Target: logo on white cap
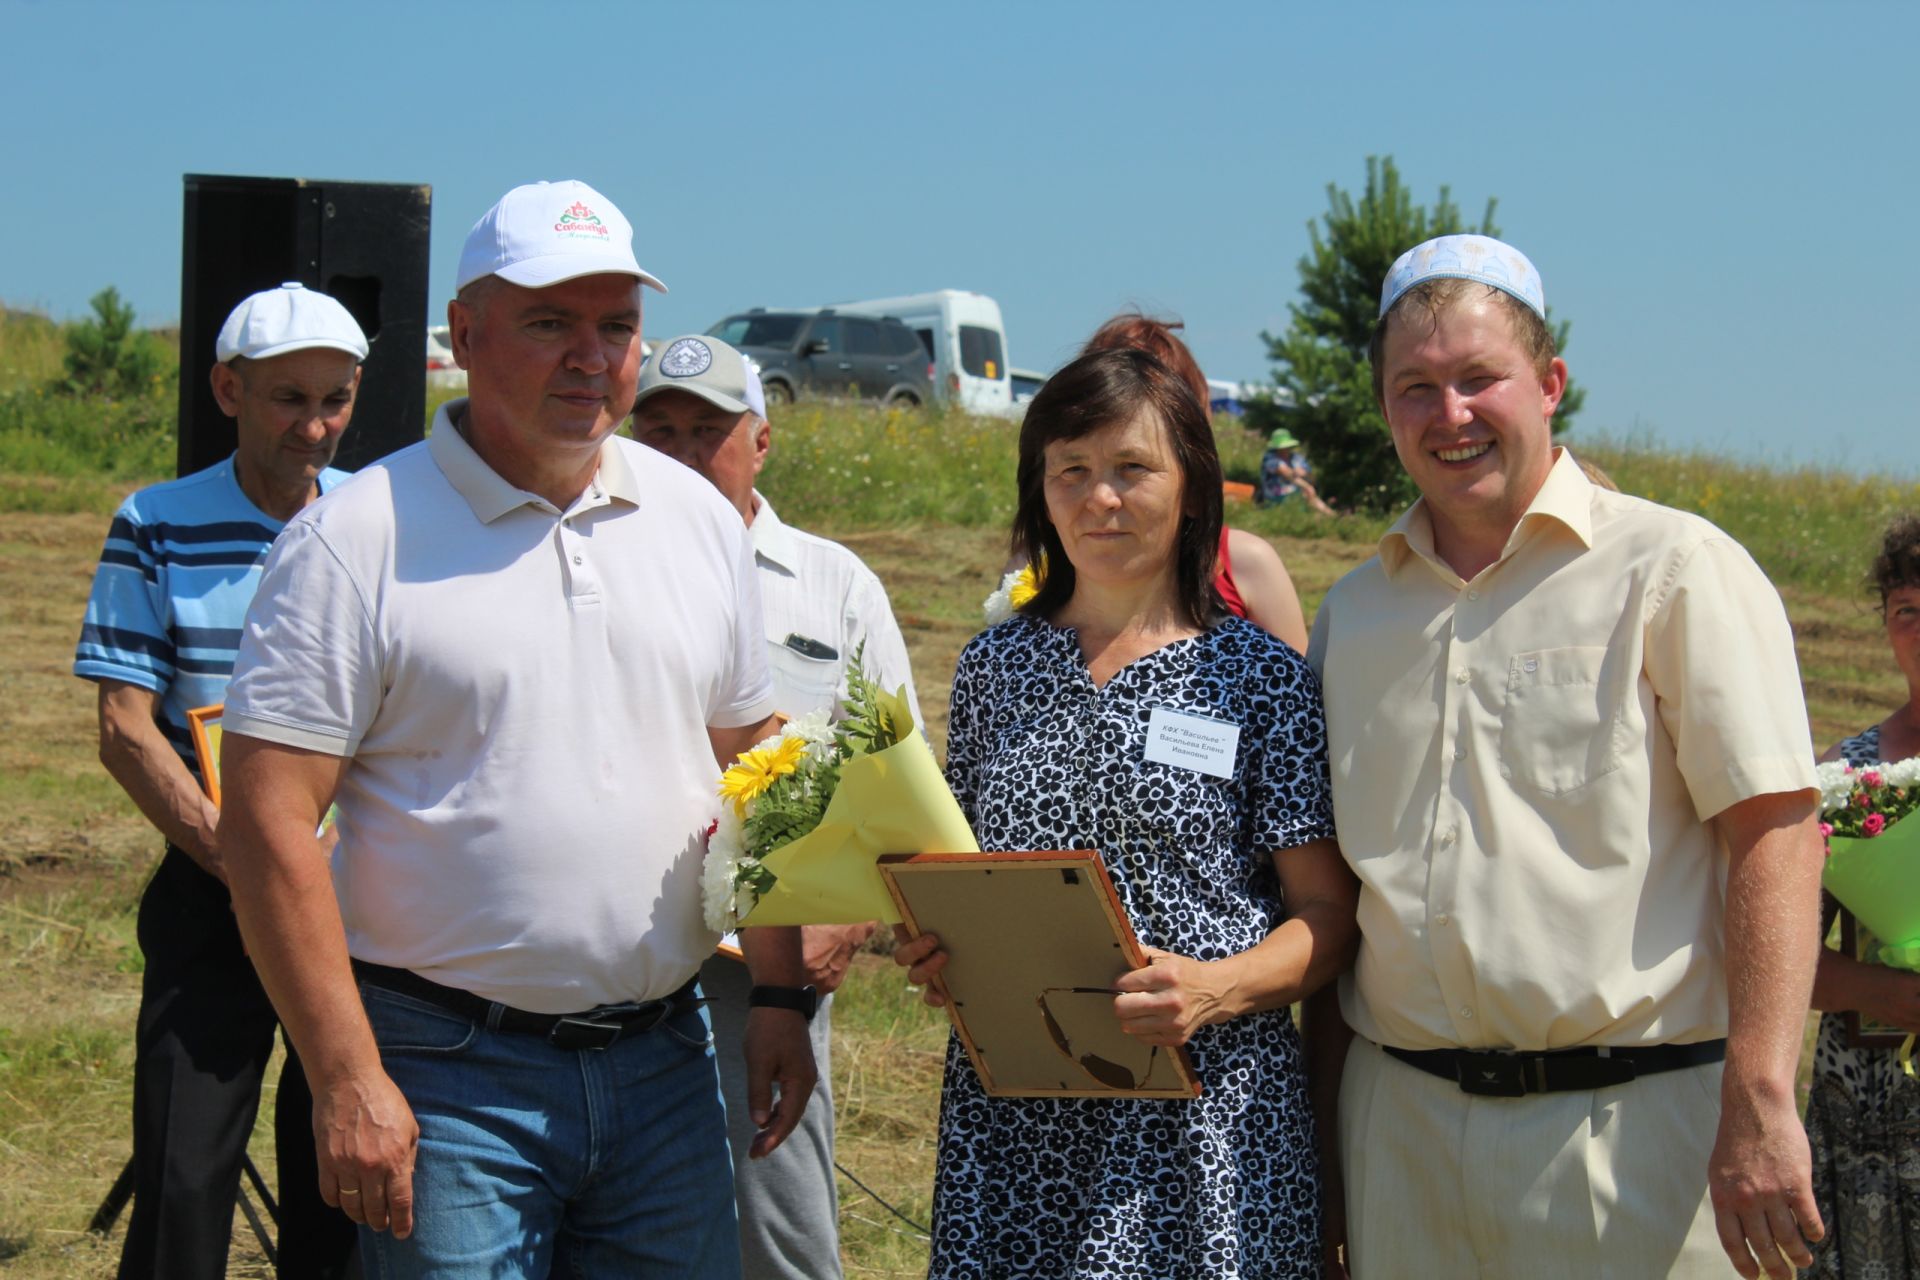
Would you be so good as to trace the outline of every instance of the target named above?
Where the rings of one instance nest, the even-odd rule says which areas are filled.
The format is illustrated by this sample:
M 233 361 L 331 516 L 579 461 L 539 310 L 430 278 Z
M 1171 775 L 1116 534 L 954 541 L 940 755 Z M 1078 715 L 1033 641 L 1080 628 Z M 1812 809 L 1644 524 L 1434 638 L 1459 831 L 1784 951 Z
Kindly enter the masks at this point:
M 660 366 L 661 374 L 676 378 L 694 377 L 706 371 L 713 363 L 712 349 L 704 342 L 696 338 L 688 337 L 676 340 L 663 355 Z
M 582 202 L 576 200 L 570 207 L 561 213 L 553 228 L 558 233 L 592 239 L 607 239 L 611 233 L 601 218 Z

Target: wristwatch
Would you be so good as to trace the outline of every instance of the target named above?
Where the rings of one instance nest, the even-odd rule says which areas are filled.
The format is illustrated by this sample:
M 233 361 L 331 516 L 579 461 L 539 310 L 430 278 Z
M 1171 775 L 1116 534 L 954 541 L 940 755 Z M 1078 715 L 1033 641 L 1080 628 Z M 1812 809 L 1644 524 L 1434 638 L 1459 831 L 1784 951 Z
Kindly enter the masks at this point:
M 750 990 L 748 1004 L 750 1008 L 774 1008 L 791 1010 L 801 1013 L 809 1022 L 814 1018 L 818 1007 L 818 993 L 813 985 L 797 987 L 769 985 L 754 985 Z

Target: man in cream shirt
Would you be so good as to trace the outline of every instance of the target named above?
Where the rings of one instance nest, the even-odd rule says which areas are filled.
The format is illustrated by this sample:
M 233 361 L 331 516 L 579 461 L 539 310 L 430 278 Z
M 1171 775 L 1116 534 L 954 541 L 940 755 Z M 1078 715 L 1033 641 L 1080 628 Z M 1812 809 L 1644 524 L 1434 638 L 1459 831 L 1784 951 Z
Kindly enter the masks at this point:
M 903 685 L 919 719 L 904 642 L 880 582 L 850 549 L 784 524 L 754 484 L 769 452 L 772 434 L 758 373 L 740 353 L 715 337 L 691 334 L 661 345 L 642 371 L 633 417 L 635 437 L 704 475 L 737 510 L 750 529 L 763 604 L 766 642 L 778 710 L 792 716 L 834 708 L 856 648 L 862 648 L 865 674 L 891 691 Z M 748 1009 L 752 985 L 741 962 L 717 955 L 701 968 L 701 983 L 716 1030 L 733 1152 L 744 1271 L 747 1280 L 826 1280 L 840 1275 L 833 1155 L 834 1122 L 828 1076 L 832 993 L 844 977 L 854 952 L 875 927 L 810 925 L 802 930 L 807 974 L 819 998 L 811 1029 L 820 1082 L 800 1126 L 780 1149 L 760 1162 L 745 1159 L 754 1130 L 747 1112 L 745 1064 L 732 1048 Z
M 1362 882 L 1360 958 L 1338 994 L 1352 1040 L 1338 1099 L 1350 1262 L 1357 1276 L 1650 1276 L 1787 1275 L 1821 1233 L 1792 1089 L 1816 952 L 1819 846 L 1811 744 L 1782 602 L 1747 553 L 1705 520 L 1593 487 L 1550 435 L 1567 368 L 1554 354 L 1538 272 L 1517 250 L 1483 236 L 1444 236 L 1407 252 L 1388 275 L 1372 352 L 1376 391 L 1399 457 L 1423 496 L 1380 540 L 1378 555 L 1335 585 L 1318 614 L 1308 656 L 1323 678 L 1340 845 Z
M 738 1277 L 726 1133 L 706 1021 L 692 998 L 696 969 L 717 940 L 701 919 L 700 845 L 719 765 L 775 724 L 750 547 L 734 512 L 698 477 L 614 434 L 632 402 L 640 368 L 641 284 L 659 284 L 634 261 L 629 224 L 609 200 L 581 182 L 518 186 L 475 224 L 463 251 L 448 319 L 471 395 L 442 408 L 428 441 L 387 458 L 293 520 L 274 547 L 245 629 L 226 708 L 220 851 L 227 857 L 240 925 L 264 984 L 309 1068 L 322 1195 L 359 1223 L 368 1272 L 386 1277 L 528 1275 Z M 812 1085 L 797 930 L 757 930 L 748 957 L 775 1001 L 752 1010 L 745 1047 L 758 1155 L 776 1147 L 797 1121 Z M 340 840 L 330 864 L 313 832 L 337 796 Z

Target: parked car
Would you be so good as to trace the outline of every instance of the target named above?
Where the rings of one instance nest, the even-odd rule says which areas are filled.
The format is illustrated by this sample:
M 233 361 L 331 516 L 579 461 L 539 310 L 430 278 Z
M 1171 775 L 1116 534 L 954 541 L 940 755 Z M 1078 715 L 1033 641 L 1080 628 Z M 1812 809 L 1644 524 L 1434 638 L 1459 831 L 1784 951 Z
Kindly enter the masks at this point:
M 937 396 L 971 413 L 1004 416 L 1013 412 L 1013 395 L 1006 358 L 1007 343 L 1001 311 L 994 298 L 972 291 L 945 289 L 925 293 L 834 304 L 838 312 L 888 316 L 900 320 L 916 333 L 934 363 L 934 383 Z
M 919 338 L 897 318 L 842 314 L 834 309 L 753 309 L 725 318 L 706 331 L 756 360 L 768 404 L 790 403 L 799 396 L 850 396 L 895 407 L 917 407 L 931 403 L 934 394 L 933 365 Z
M 1049 375 L 1033 370 L 1014 367 L 1009 369 L 1012 400 L 1012 407 L 1016 415 L 1024 415 L 1025 408 L 1046 381 Z

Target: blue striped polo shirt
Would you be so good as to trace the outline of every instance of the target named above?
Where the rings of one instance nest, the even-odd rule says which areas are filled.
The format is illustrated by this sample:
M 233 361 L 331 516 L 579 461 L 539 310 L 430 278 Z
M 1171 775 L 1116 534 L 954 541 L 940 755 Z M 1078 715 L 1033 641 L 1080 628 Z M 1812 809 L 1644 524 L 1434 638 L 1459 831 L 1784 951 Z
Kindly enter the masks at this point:
M 186 711 L 224 701 L 245 614 L 253 598 L 268 550 L 284 525 L 255 507 L 238 485 L 231 457 L 198 473 L 136 491 L 115 512 L 95 574 L 75 658 L 74 673 L 82 678 L 119 680 L 159 693 L 159 727 L 196 777 L 198 772 Z M 352 477 L 329 467 L 318 479 L 323 494 Z

